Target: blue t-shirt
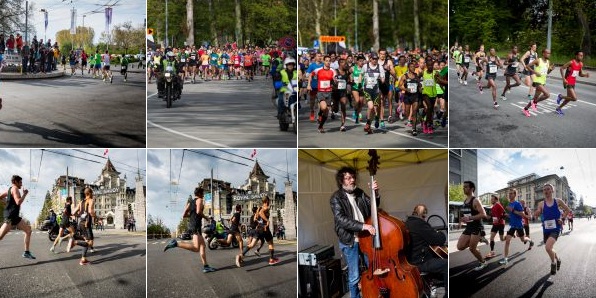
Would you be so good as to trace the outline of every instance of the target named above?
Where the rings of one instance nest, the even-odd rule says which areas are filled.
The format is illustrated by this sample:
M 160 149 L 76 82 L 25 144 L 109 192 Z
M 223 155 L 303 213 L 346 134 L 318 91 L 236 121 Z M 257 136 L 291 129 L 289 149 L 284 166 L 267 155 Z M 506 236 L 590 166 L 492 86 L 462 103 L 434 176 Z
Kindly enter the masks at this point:
M 518 215 L 513 212 L 509 212 L 510 220 L 510 224 L 511 228 L 515 228 L 522 229 L 523 227 L 522 220 L 522 216 Z M 513 208 L 514 211 L 518 211 L 523 212 L 523 208 L 520 202 L 519 201 L 515 201 L 509 204 L 509 206 Z
M 311 74 L 315 70 L 319 68 L 321 68 L 325 65 L 322 63 L 311 63 L 308 68 L 306 72 L 307 76 Z M 314 78 L 313 76 L 311 83 L 311 87 L 313 90 L 318 88 L 318 81 L 316 75 Z

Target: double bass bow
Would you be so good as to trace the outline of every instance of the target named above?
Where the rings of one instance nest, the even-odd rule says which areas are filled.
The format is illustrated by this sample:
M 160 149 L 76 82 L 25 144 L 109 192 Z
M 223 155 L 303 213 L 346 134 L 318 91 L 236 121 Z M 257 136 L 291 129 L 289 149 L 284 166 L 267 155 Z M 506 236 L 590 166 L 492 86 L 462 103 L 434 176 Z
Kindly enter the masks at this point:
M 415 297 L 420 297 L 423 290 L 422 280 L 417 267 L 408 263 L 405 249 L 409 243 L 409 235 L 405 225 L 401 220 L 391 216 L 377 207 L 375 190 L 371 188 L 371 215 L 365 223 L 373 226 L 376 232 L 374 236 L 364 230 L 359 236 L 361 252 L 368 258 L 368 268 L 361 273 L 361 288 L 364 298 Z M 379 157 L 375 149 L 370 149 L 368 154 L 370 158 L 368 169 L 371 176 L 371 187 L 373 186 L 379 163 Z

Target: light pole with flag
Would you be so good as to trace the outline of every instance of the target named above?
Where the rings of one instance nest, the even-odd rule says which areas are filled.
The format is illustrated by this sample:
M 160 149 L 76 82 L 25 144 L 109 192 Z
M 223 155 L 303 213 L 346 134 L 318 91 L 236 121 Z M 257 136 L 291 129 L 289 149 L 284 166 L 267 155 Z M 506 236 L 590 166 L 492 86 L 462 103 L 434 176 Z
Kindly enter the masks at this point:
M 48 11 L 46 9 L 42 9 L 39 11 L 44 13 L 44 40 L 47 41 L 46 35 L 48 24 Z

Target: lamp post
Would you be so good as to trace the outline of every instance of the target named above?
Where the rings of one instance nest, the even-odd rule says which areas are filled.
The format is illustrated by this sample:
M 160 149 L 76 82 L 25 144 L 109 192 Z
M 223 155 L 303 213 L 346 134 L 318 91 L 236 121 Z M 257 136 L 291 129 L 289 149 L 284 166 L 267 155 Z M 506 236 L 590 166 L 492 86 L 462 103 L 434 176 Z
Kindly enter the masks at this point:
M 82 44 L 81 42 L 82 46 L 83 51 L 84 49 L 84 45 L 86 34 L 85 23 L 85 19 L 86 15 L 83 15 L 83 30 L 82 28 L 83 32 L 81 33 L 83 33 Z

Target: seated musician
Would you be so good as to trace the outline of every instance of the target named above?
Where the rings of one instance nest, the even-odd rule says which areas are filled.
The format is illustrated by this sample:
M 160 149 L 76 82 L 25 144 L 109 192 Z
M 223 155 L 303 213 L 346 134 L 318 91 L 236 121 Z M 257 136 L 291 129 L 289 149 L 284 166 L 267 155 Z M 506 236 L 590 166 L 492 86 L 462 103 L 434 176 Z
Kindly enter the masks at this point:
M 407 217 L 406 225 L 409 231 L 410 239 L 410 247 L 408 256 L 407 256 L 409 263 L 417 266 L 421 272 L 435 273 L 442 274 L 445 288 L 445 293 L 448 293 L 447 289 L 448 271 L 448 259 L 439 257 L 431 248 L 431 246 L 444 246 L 446 242 L 446 237 L 444 233 L 435 230 L 426 220 L 426 216 L 428 212 L 426 206 L 422 204 L 418 204 L 414 209 L 412 215 Z

